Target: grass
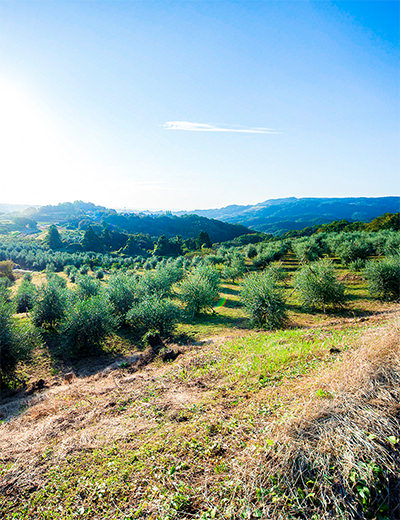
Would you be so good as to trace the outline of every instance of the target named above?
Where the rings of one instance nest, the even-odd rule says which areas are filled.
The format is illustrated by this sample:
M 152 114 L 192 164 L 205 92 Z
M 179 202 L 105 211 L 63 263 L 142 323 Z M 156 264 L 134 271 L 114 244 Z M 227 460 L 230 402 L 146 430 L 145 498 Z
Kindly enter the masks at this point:
M 337 273 L 343 277 L 350 297 L 346 310 L 323 313 L 302 309 L 293 290 L 290 275 L 284 288 L 289 303 L 290 329 L 271 332 L 249 330 L 249 323 L 239 300 L 240 282 L 222 284 L 220 304 L 213 312 L 179 324 L 176 336 L 189 338 L 188 344 L 175 346 L 183 352 L 173 363 L 163 363 L 160 358 L 140 370 L 127 366 L 103 372 L 105 359 L 70 385 L 55 385 L 25 403 L 23 413 L 5 418 L 0 434 L 0 514 L 7 520 L 135 519 L 169 520 L 178 519 L 253 519 L 257 518 L 292 519 L 389 519 L 398 517 L 398 506 L 400 427 L 398 420 L 400 378 L 398 328 L 399 305 L 372 301 L 362 280 L 348 277 L 349 271 L 342 268 Z M 121 331 L 110 340 L 106 349 L 112 355 L 128 355 L 139 348 L 134 336 Z M 48 378 L 54 367 L 46 349 L 37 351 L 27 376 Z M 291 270 L 296 264 L 291 258 L 286 263 Z
M 311 426 L 325 430 L 319 418 L 338 406 L 352 417 L 370 414 L 357 400 L 357 412 L 350 412 L 353 388 L 368 387 L 371 377 L 357 386 L 355 380 L 362 374 L 374 373 L 369 366 L 377 355 L 392 358 L 396 348 L 365 348 L 375 341 L 377 345 L 393 326 L 392 322 L 387 326 L 356 323 L 342 330 L 326 328 L 255 333 L 225 341 L 205 343 L 201 349 L 189 347 L 185 355 L 167 366 L 159 361 L 133 376 L 121 369 L 106 377 L 91 376 L 77 381 L 75 385 L 59 388 L 45 401 L 39 402 L 6 426 L 10 434 L 15 430 L 14 449 L 3 451 L 3 482 L 12 482 L 12 494 L 4 494 L 1 503 L 7 518 L 71 519 L 76 518 L 262 518 L 268 510 L 275 510 L 277 518 L 290 518 L 278 508 L 302 511 L 320 510 L 309 496 L 325 485 L 321 475 L 294 486 L 295 495 L 289 493 L 291 480 L 281 481 L 278 467 L 289 467 L 294 459 L 292 452 L 298 444 L 291 437 L 299 438 L 305 447 Z M 346 487 L 354 507 L 362 510 L 362 482 L 368 482 L 369 490 L 375 474 L 378 484 L 386 482 L 382 462 L 371 460 L 370 453 L 366 459 L 355 460 L 347 470 Z M 356 437 L 362 444 L 384 442 L 385 450 L 395 449 L 398 435 L 391 418 L 380 435 L 375 432 L 382 427 L 382 417 L 378 425 L 358 426 Z M 349 427 L 349 420 L 344 418 L 337 428 Z M 330 347 L 341 348 L 341 354 L 330 354 Z M 40 432 L 51 431 L 50 437 L 40 438 Z M 345 429 L 348 446 L 353 434 Z M 27 441 L 31 447 L 28 453 L 23 447 Z M 351 388 L 343 390 L 341 386 L 350 383 Z M 393 434 L 393 443 L 384 441 Z M 32 471 L 26 471 L 27 458 Z

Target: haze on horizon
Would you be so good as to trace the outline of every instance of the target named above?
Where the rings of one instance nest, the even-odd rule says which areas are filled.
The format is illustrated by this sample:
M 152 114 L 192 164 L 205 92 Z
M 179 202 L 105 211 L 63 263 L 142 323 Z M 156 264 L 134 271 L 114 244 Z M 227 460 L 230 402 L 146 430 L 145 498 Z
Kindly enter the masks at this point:
M 57 2 L 3 1 L 0 5 L 0 167 L 2 174 L 2 203 L 49 204 L 80 199 L 113 208 L 185 210 L 220 207 L 232 204 L 253 204 L 270 198 L 303 197 L 387 196 L 400 194 L 399 1 L 347 2 L 343 1 L 193 2 L 173 1 Z

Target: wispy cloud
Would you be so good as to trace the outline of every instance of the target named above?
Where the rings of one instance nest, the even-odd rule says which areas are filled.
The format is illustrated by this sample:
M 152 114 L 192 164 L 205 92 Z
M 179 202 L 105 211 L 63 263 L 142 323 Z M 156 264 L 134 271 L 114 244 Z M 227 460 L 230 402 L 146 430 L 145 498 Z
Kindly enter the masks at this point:
M 198 123 L 186 121 L 169 121 L 163 124 L 164 129 L 169 130 L 197 131 L 200 132 L 231 132 L 236 133 L 259 134 L 279 134 L 280 132 L 276 130 L 268 128 L 260 127 L 240 127 L 222 126 L 218 126 L 210 124 Z

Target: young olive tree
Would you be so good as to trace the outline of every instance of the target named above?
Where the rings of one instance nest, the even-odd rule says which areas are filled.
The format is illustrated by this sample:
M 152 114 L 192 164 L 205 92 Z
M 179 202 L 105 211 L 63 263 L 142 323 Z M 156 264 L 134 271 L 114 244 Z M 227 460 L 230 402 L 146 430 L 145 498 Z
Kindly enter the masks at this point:
M 37 296 L 37 289 L 35 285 L 28 279 L 24 277 L 20 285 L 14 298 L 14 302 L 16 307 L 16 311 L 19 313 L 29 312 L 33 308 L 36 296 Z
M 12 304 L 0 298 L 0 387 L 7 385 L 11 381 L 14 370 L 18 362 L 28 358 L 32 349 L 38 342 L 38 337 L 30 323 L 20 323 L 14 322 L 12 317 L 13 309 Z
M 302 304 L 307 307 L 323 308 L 324 313 L 328 305 L 333 307 L 342 306 L 345 302 L 346 298 L 344 285 L 338 281 L 335 275 L 333 266 L 331 260 L 324 259 L 301 267 L 295 276 L 294 281 L 295 287 L 299 293 Z
M 400 297 L 400 256 L 391 256 L 379 261 L 369 261 L 363 273 L 368 283 L 368 289 L 372 296 L 385 300 L 398 300 Z
M 138 284 L 136 277 L 128 275 L 124 273 L 118 273 L 110 277 L 106 288 L 106 292 L 116 315 L 120 317 L 124 322 L 127 313 L 138 299 Z
M 156 297 L 150 297 L 133 306 L 131 310 L 127 314 L 127 320 L 132 328 L 143 333 L 150 331 L 157 331 L 163 337 L 167 337 L 171 335 L 180 317 L 180 308 L 169 299 L 160 299 Z
M 49 278 L 47 283 L 40 287 L 32 308 L 32 320 L 35 325 L 39 327 L 44 326 L 54 328 L 60 320 L 64 317 L 68 306 L 68 290 L 60 280 L 58 276 L 54 276 Z
M 285 323 L 287 319 L 287 312 L 286 303 L 281 289 L 272 278 L 268 272 L 251 273 L 243 281 L 241 292 L 241 300 L 251 319 L 254 326 L 267 329 L 274 329 L 282 327 Z
M 204 264 L 200 264 L 183 280 L 180 286 L 180 297 L 185 306 L 187 312 L 192 316 L 206 310 L 210 310 L 219 296 L 219 274 L 212 266 L 208 266 Z
M 69 310 L 62 321 L 60 333 L 63 341 L 70 353 L 79 356 L 83 356 L 92 352 L 99 347 L 101 343 L 118 325 L 118 319 L 113 312 L 113 308 L 108 298 L 103 294 L 99 294 L 85 298 L 75 303 Z

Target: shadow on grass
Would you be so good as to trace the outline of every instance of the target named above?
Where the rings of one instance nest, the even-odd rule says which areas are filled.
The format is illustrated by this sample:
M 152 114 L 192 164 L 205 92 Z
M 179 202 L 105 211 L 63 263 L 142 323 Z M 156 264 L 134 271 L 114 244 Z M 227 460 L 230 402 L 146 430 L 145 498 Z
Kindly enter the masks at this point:
M 230 287 L 226 287 L 224 286 L 222 287 L 221 288 L 221 294 L 226 295 L 235 295 L 239 294 L 240 290 L 240 288 L 238 287 L 233 287 L 235 288 Z
M 194 327 L 210 327 L 214 326 L 218 328 L 221 327 L 235 329 L 233 328 L 245 329 L 249 328 L 249 322 L 247 318 L 243 317 L 237 317 L 229 316 L 217 313 L 204 313 L 199 315 L 192 318 L 188 317 L 182 319 L 181 324 L 190 326 Z M 192 336 L 188 333 L 189 337 L 195 337 L 194 335 Z
M 306 307 L 299 304 L 288 304 L 287 306 L 289 310 L 295 312 L 299 314 L 308 315 L 316 315 L 330 317 L 354 318 L 357 317 L 367 317 L 376 314 L 376 311 L 368 310 L 363 308 L 351 307 L 329 307 L 324 311 L 319 308 Z

